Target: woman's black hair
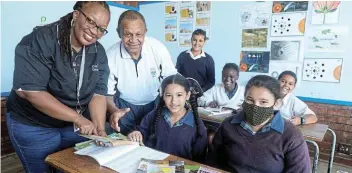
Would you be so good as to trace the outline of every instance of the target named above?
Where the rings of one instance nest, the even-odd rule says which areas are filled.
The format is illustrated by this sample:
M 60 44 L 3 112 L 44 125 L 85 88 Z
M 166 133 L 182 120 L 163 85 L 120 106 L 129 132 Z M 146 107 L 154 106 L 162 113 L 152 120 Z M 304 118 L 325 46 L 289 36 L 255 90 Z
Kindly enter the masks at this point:
M 247 84 L 245 90 L 245 95 L 247 94 L 248 90 L 252 87 L 261 87 L 265 88 L 271 92 L 274 95 L 275 99 L 276 100 L 281 98 L 280 88 L 280 84 L 278 80 L 270 76 L 264 75 L 257 75 L 250 79 Z
M 147 28 L 144 16 L 140 13 L 138 11 L 130 10 L 126 10 L 128 11 L 124 11 L 120 16 L 118 21 L 118 25 L 116 30 L 120 38 L 122 38 L 121 31 L 122 33 L 122 27 L 121 25 L 124 20 L 134 20 L 141 19 L 145 26 L 145 28 Z
M 297 77 L 295 73 L 291 71 L 284 71 L 279 75 L 278 80 L 282 80 L 281 79 L 284 75 L 288 75 L 292 76 L 295 80 L 295 86 L 297 82 Z
M 71 22 L 73 18 L 73 12 L 71 12 L 66 15 L 60 18 L 58 22 L 59 26 L 59 34 L 60 52 L 62 57 L 71 55 L 71 49 L 70 36 L 71 26 Z M 77 1 L 74 6 L 73 9 L 74 10 L 81 10 L 85 4 L 92 3 L 96 3 L 100 5 L 110 12 L 109 5 L 104 1 Z
M 208 37 L 206 35 L 206 31 L 205 31 L 201 29 L 196 29 L 192 34 L 192 38 L 196 35 L 203 35 L 204 36 L 204 40 L 208 40 Z
M 238 75 L 239 73 L 239 68 L 237 64 L 233 63 L 226 63 L 224 66 L 222 71 L 224 71 L 226 69 L 232 69 L 236 71 Z
M 166 77 L 161 84 L 161 93 L 159 105 L 157 107 L 155 113 L 155 118 L 153 126 L 151 129 L 149 139 L 153 139 L 156 137 L 156 133 L 157 123 L 160 119 L 162 116 L 162 109 L 166 107 L 165 104 L 163 97 L 163 93 L 168 85 L 173 84 L 177 84 L 184 87 L 186 93 L 191 92 L 190 99 L 189 101 L 191 106 L 190 106 L 193 112 L 196 126 L 197 135 L 200 136 L 200 132 L 198 122 L 199 117 L 198 112 L 198 107 L 197 100 L 202 94 L 202 93 L 198 88 L 197 86 L 193 86 L 192 82 L 181 75 L 180 74 L 177 74 Z M 187 109 L 189 109 L 188 106 Z

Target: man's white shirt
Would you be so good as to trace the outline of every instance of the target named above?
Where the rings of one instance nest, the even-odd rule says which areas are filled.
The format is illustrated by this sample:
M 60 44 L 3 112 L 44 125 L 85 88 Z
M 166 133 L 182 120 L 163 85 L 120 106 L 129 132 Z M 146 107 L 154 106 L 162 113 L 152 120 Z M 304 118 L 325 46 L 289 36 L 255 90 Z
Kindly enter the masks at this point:
M 144 105 L 154 100 L 159 95 L 158 90 L 161 83 L 161 79 L 159 82 L 160 70 L 163 71 L 161 75 L 163 78 L 178 73 L 167 49 L 161 42 L 151 37 L 146 36 L 142 47 L 141 58 L 137 64 L 133 60 L 125 48 L 122 42 L 120 41 L 115 44 L 108 49 L 107 54 L 110 71 L 108 82 L 108 95 L 112 95 L 116 94 L 115 85 L 120 93 L 120 98 L 134 105 Z M 161 64 L 162 69 L 159 68 Z

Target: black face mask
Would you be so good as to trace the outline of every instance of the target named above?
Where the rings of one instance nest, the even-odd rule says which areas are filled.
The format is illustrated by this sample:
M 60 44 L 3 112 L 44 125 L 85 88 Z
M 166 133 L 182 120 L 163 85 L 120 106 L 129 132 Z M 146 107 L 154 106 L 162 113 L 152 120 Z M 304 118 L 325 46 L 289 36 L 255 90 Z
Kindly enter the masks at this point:
M 272 116 L 274 111 L 273 110 L 273 106 L 271 107 L 263 107 L 257 106 L 253 104 L 250 104 L 244 101 L 242 107 L 243 105 L 243 108 L 245 115 L 244 115 L 246 122 L 254 126 L 261 124 L 270 118 L 270 116 Z

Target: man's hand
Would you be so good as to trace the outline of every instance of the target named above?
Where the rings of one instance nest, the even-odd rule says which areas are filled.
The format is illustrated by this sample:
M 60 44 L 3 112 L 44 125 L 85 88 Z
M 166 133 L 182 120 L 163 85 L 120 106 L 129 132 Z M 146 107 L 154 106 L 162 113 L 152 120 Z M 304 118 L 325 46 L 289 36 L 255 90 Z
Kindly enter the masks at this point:
M 120 132 L 120 128 L 118 124 L 119 119 L 125 115 L 126 113 L 130 111 L 130 108 L 122 108 L 124 109 L 120 109 L 111 114 L 109 122 L 110 122 L 110 126 L 117 131 Z
M 208 106 L 212 108 L 214 108 L 218 107 L 218 105 L 216 101 L 213 101 L 209 103 Z
M 129 139 L 134 142 L 143 142 L 143 137 L 140 131 L 134 131 L 130 133 L 129 132 L 128 137 Z
M 81 115 L 79 115 L 77 119 L 73 122 L 78 126 L 79 130 L 79 132 L 84 135 L 97 135 L 97 131 L 93 123 L 89 120 L 83 116 Z

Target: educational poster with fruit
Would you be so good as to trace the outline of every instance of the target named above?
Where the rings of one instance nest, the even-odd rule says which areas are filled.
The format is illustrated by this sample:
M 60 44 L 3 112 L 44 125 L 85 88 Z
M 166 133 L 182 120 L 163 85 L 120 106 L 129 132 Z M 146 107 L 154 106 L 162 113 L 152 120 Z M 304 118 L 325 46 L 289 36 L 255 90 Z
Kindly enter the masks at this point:
M 305 27 L 306 13 L 305 13 L 299 12 L 301 13 L 285 13 L 273 14 L 272 17 L 271 36 L 275 37 L 276 36 L 303 36 L 305 31 Z
M 308 81 L 323 82 L 331 82 L 338 83 L 340 82 L 341 74 L 343 59 L 304 59 L 302 75 L 302 80 Z

